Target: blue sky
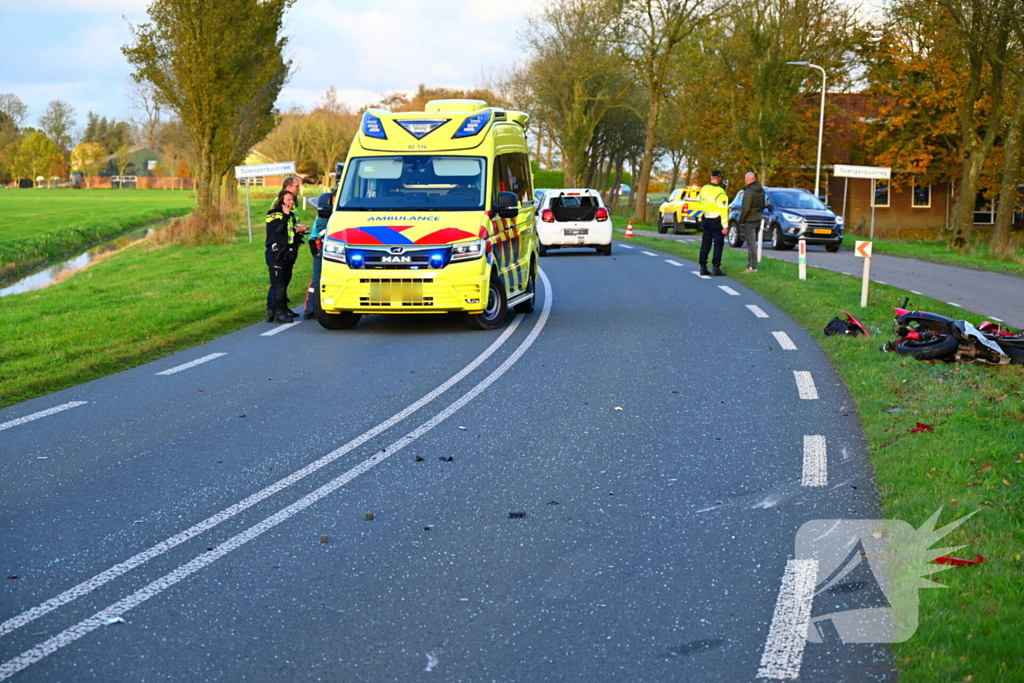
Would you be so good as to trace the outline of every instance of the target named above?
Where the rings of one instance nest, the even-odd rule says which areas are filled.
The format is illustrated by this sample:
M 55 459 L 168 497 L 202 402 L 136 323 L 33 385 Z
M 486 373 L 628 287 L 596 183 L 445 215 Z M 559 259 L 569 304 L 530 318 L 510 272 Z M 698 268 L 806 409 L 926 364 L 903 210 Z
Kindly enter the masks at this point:
M 430 86 L 471 87 L 519 61 L 518 34 L 525 29 L 525 16 L 540 0 L 499 3 L 492 0 L 377 0 L 371 3 L 358 1 L 298 0 L 286 17 L 286 33 L 290 38 L 290 55 L 297 70 L 282 93 L 278 107 L 312 106 L 330 85 L 338 89 L 349 104 L 358 106 L 376 101 L 383 92 L 413 89 L 421 82 Z M 0 0 L 0 25 L 4 37 L 0 44 L 0 93 L 14 93 L 30 107 L 26 124 L 35 126 L 48 101 L 61 98 L 75 107 L 78 126 L 84 126 L 87 111 L 124 120 L 130 116 L 127 90 L 130 69 L 119 49 L 132 38 L 125 17 L 137 24 L 146 21 L 146 0 Z

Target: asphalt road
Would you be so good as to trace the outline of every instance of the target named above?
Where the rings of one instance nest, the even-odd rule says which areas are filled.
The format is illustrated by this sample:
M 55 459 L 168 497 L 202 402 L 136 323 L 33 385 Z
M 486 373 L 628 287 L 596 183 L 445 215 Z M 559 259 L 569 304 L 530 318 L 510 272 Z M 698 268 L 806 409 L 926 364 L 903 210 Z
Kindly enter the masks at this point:
M 693 263 L 616 243 L 614 257 L 564 250 L 542 260 L 546 279 L 535 314 L 518 316 L 498 332 L 471 332 L 457 316 L 366 317 L 351 331 L 329 332 L 310 322 L 278 327 L 261 323 L 161 361 L 0 410 L 0 571 L 19 578 L 0 581 L 0 680 L 29 681 L 668 681 L 753 681 L 762 673 L 811 681 L 894 681 L 886 646 L 803 643 L 789 592 L 796 530 L 809 519 L 871 518 L 878 512 L 868 458 L 850 397 L 815 341 L 771 304 L 730 278 L 700 279 Z M 808 456 L 808 438 L 826 445 L 827 459 Z M 795 372 L 808 373 L 814 384 L 799 390 Z
M 1017 328 L 1024 328 L 1024 278 L 1000 273 L 994 273 L 927 262 L 915 259 L 880 254 L 876 251 L 872 258 L 870 280 L 946 302 L 972 313 L 1002 322 Z M 857 257 L 851 250 L 828 254 L 822 246 L 808 245 L 808 266 L 840 272 L 862 278 L 864 259 Z M 774 251 L 766 241 L 763 246 L 762 258 L 773 258 L 796 263 L 798 258 L 797 250 Z M 700 244 L 700 235 L 661 235 L 653 231 L 634 231 L 639 235 Z M 981 320 L 971 319 L 976 325 Z M 746 244 L 740 249 L 746 253 Z

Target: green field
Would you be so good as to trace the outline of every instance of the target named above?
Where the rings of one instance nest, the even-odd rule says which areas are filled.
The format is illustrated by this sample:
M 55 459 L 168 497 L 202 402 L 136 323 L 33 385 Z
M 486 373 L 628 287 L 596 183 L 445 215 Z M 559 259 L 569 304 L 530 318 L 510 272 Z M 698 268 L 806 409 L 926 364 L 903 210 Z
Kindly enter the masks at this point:
M 739 281 L 777 304 L 816 338 L 838 370 L 858 408 L 861 424 L 869 447 L 885 518 L 903 520 L 917 527 L 942 506 L 941 525 L 977 509 L 982 511 L 946 538 L 945 544 L 967 546 L 953 555 L 965 557 L 985 556 L 984 564 L 949 569 L 933 577 L 948 589 L 921 590 L 920 623 L 917 633 L 906 642 L 892 645 L 903 682 L 1024 681 L 1024 648 L 1019 630 L 1024 614 L 1024 367 L 1011 366 L 999 368 L 961 364 L 925 363 L 878 351 L 879 344 L 892 338 L 893 304 L 909 292 L 873 283 L 868 308 L 860 309 L 860 279 L 811 267 L 806 282 L 797 280 L 798 265 L 772 259 L 763 260 L 756 275 L 740 275 L 746 264 L 746 250 L 725 249 L 722 267 Z M 874 337 L 825 337 L 821 329 L 836 313 L 836 307 L 851 311 L 863 322 L 882 331 Z M 699 245 L 639 236 L 631 242 L 696 261 Z M 925 297 L 913 296 L 914 307 L 979 322 L 980 317 Z M 934 432 L 910 433 L 917 421 L 933 426 Z M 626 220 L 615 218 L 615 226 L 623 228 Z
M 6 218 L 0 225 L 0 279 L 10 278 L 53 257 L 75 251 L 89 244 L 123 232 L 129 228 L 165 218 L 187 214 L 194 205 L 193 193 L 188 191 L 160 190 L 86 190 L 37 188 L 33 189 L 0 189 L 0 211 Z

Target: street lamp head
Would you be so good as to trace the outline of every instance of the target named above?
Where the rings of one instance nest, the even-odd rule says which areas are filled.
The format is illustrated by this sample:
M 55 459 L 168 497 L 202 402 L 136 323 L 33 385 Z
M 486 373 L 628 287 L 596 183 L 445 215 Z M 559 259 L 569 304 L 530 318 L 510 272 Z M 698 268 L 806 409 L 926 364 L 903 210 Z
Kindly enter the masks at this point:
M 788 65 L 808 66 L 810 63 L 807 61 L 791 61 L 785 63 Z

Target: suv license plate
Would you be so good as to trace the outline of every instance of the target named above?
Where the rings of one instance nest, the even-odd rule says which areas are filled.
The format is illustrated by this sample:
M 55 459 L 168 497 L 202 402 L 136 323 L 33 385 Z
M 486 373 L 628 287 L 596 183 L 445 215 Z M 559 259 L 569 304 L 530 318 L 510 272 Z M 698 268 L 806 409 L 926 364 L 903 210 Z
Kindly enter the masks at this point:
M 567 229 L 563 231 L 566 236 L 587 235 L 589 234 L 589 229 Z
M 829 229 L 815 229 L 814 232 L 816 234 L 831 234 L 832 231 Z

